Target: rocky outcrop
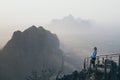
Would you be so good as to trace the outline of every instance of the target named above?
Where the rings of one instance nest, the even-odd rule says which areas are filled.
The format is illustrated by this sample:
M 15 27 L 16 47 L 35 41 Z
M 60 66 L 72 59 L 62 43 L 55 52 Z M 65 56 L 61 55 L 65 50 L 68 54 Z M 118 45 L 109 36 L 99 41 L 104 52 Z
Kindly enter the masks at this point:
M 47 69 L 51 68 L 55 70 L 56 72 L 60 70 L 62 62 L 62 56 L 63 52 L 59 49 L 59 41 L 56 35 L 56 34 L 51 33 L 50 31 L 46 30 L 42 27 L 31 26 L 31 27 L 22 32 L 20 31 L 15 31 L 12 37 L 5 46 L 1 52 L 0 57 L 0 80 L 25 80 L 25 76 L 26 76 L 33 70 L 35 70 L 39 72 L 43 69 Z

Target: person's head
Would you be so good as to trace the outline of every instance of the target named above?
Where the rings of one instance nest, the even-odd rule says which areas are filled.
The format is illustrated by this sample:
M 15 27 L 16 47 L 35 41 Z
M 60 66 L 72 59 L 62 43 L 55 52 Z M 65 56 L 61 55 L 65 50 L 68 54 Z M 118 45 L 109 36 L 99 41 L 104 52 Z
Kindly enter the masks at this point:
M 97 47 L 94 47 L 95 52 L 97 49 Z

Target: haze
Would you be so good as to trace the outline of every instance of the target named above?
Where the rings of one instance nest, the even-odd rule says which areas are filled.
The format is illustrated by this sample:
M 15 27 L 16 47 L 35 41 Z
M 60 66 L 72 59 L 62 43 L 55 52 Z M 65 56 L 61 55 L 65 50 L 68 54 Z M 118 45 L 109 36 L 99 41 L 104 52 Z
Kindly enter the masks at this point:
M 104 37 L 107 35 L 115 35 L 118 39 L 120 32 L 119 34 L 120 18 L 120 1 L 118 0 L 0 0 L 0 48 L 2 48 L 5 44 L 11 37 L 12 33 L 17 30 L 22 30 L 22 31 L 28 27 L 29 27 L 34 24 L 35 25 L 40 26 L 42 25 L 46 27 L 46 29 L 48 29 L 58 34 L 64 33 L 65 31 L 59 29 L 60 26 L 55 26 L 58 27 L 54 29 L 54 28 L 50 26 L 55 24 L 51 22 L 54 20 L 52 19 L 56 19 L 59 21 L 63 20 L 64 17 L 69 15 L 70 13 L 75 19 L 79 18 L 84 21 L 90 21 L 91 24 L 92 22 L 92 26 L 88 24 L 88 28 L 84 29 L 80 29 L 83 34 L 89 34 L 90 31 L 91 33 L 97 35 L 93 32 L 96 32 L 101 35 L 104 33 L 105 33 Z M 72 31 L 74 32 L 70 32 L 67 34 L 72 34 L 80 31 L 75 31 L 76 29 Z M 65 28 L 63 24 L 63 29 L 65 29 L 71 30 L 75 28 Z

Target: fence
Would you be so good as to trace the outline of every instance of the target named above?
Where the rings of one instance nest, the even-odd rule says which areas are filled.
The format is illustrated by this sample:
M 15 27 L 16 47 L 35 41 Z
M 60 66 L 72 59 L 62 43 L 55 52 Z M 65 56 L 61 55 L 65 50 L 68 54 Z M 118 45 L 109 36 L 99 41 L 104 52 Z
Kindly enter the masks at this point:
M 112 54 L 108 55 L 100 55 L 96 57 L 95 65 L 97 66 L 98 65 L 108 66 L 104 63 L 106 63 L 106 60 L 110 60 L 116 62 L 117 65 L 120 66 L 120 54 Z M 84 59 L 84 69 L 86 69 L 87 70 L 91 68 L 91 64 L 90 60 L 91 62 L 91 57 L 88 57 Z M 109 64 L 108 63 L 108 65 L 109 65 Z M 96 68 L 97 68 L 97 67 L 96 66 Z

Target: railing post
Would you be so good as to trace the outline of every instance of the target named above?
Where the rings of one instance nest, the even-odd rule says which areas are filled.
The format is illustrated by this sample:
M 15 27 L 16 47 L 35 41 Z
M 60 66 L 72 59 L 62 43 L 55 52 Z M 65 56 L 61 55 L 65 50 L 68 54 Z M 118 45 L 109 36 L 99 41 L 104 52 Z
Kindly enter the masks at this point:
M 105 60 L 105 65 L 104 72 L 105 70 L 104 76 L 104 80 L 107 80 L 107 60 Z
M 97 58 L 97 64 L 99 64 L 100 63 L 99 56 Z
M 105 63 L 104 56 L 102 59 L 102 64 L 104 64 Z
M 98 55 L 97 59 L 96 70 L 96 72 L 99 64 L 100 64 L 99 57 Z
M 90 60 L 90 71 L 91 69 L 92 62 L 90 58 Z
M 84 60 L 84 71 L 86 68 L 86 57 Z
M 119 68 L 120 66 L 120 54 L 119 56 Z
M 118 76 L 119 80 L 120 80 L 120 54 L 119 57 L 119 63 L 118 72 Z

